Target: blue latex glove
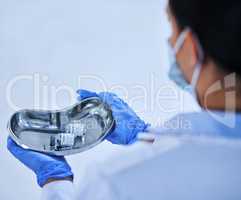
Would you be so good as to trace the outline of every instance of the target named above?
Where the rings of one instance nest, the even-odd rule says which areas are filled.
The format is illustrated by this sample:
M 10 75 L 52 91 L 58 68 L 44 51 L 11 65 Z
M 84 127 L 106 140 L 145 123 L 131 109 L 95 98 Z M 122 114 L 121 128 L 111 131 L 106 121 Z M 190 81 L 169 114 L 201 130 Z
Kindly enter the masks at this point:
M 112 93 L 106 92 L 102 92 L 98 94 L 94 92 L 92 92 L 85 90 L 78 90 L 77 92 L 79 96 L 77 100 L 83 100 L 87 98 L 94 97 L 99 97 L 106 103 L 111 107 L 113 116 L 115 120 L 115 127 L 113 131 L 108 135 L 106 139 L 115 144 L 130 144 L 134 143 L 137 139 L 137 134 L 141 132 L 145 132 L 147 128 L 149 125 L 139 118 L 135 112 L 122 100 L 116 95 Z
M 44 187 L 43 186 L 48 180 L 53 179 L 63 179 L 68 177 L 73 178 L 73 174 L 70 167 L 66 161 L 64 157 L 51 156 L 41 153 L 25 149 L 24 149 L 16 144 L 10 137 L 8 137 L 7 146 L 8 150 L 20 161 L 26 166 L 31 169 L 35 173 L 37 177 L 37 181 L 40 187 Z

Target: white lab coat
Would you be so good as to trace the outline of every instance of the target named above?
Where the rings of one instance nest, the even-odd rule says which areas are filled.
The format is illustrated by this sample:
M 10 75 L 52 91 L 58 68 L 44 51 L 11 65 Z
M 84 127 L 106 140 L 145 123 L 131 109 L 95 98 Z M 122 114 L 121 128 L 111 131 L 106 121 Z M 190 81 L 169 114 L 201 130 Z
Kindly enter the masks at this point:
M 158 200 L 162 199 L 169 200 L 179 199 L 188 200 L 211 200 L 215 199 L 224 200 L 241 200 L 241 192 L 240 188 L 241 182 L 241 175 L 240 171 L 241 167 L 241 138 L 225 137 L 215 134 L 215 136 L 203 135 L 191 135 L 187 134 L 167 136 L 160 134 L 153 145 L 147 144 L 136 144 L 125 149 L 120 155 L 102 163 L 93 163 L 82 179 L 81 184 L 75 188 L 71 182 L 65 181 L 54 182 L 44 186 L 42 193 L 42 200 L 127 200 L 147 200 L 145 199 Z M 211 123 L 213 127 L 217 130 L 223 125 L 218 124 L 214 124 L 208 120 L 202 122 Z M 235 134 L 231 132 L 240 131 L 240 124 L 237 127 L 230 130 L 230 135 Z M 212 129 L 209 125 L 201 123 L 204 128 Z M 241 116 L 236 123 L 240 123 Z M 150 131 L 158 132 L 158 129 Z M 190 118 L 195 119 L 194 115 Z M 198 128 L 194 126 L 192 129 Z M 228 131 L 228 129 L 223 130 Z

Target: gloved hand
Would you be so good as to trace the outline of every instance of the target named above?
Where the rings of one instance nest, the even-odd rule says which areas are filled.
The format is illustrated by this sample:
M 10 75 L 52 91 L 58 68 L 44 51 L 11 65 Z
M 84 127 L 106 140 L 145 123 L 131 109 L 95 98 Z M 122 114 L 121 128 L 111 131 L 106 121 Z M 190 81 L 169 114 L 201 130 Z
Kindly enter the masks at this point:
M 43 187 L 48 181 L 52 179 L 57 180 L 68 178 L 72 178 L 73 180 L 73 174 L 70 167 L 66 161 L 64 157 L 51 156 L 41 153 L 25 149 L 24 149 L 16 144 L 10 137 L 8 137 L 7 146 L 8 150 L 22 163 L 33 171 L 34 171 L 37 177 L 37 181 L 40 187 Z
M 87 98 L 94 97 L 98 97 L 102 99 L 105 103 L 109 105 L 112 110 L 112 113 L 115 120 L 115 127 L 113 131 L 108 135 L 106 139 L 115 144 L 130 144 L 134 143 L 137 139 L 137 134 L 141 132 L 145 132 L 147 128 L 149 125 L 139 118 L 135 112 L 122 100 L 116 95 L 112 93 L 106 92 L 102 92 L 98 94 L 94 92 L 92 92 L 85 90 L 78 90 L 77 92 L 79 96 L 77 100 L 83 100 Z

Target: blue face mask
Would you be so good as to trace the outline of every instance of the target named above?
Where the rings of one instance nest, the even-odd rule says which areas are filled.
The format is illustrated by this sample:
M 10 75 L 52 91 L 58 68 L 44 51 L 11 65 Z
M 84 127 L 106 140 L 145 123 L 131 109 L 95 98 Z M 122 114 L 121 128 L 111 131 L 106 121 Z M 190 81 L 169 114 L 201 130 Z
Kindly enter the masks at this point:
M 187 33 L 191 30 L 189 29 L 185 29 L 180 35 L 173 49 L 169 43 L 169 51 L 170 67 L 169 74 L 168 74 L 170 79 L 175 82 L 177 86 L 184 90 L 188 92 L 195 98 L 197 98 L 196 87 L 200 74 L 202 64 L 202 52 L 200 47 L 199 49 L 200 58 L 199 60 L 195 66 L 195 68 L 193 74 L 191 83 L 188 82 L 184 76 L 183 72 L 182 72 L 180 67 L 178 63 L 177 64 L 176 56 L 177 54 L 180 50 L 185 40 Z

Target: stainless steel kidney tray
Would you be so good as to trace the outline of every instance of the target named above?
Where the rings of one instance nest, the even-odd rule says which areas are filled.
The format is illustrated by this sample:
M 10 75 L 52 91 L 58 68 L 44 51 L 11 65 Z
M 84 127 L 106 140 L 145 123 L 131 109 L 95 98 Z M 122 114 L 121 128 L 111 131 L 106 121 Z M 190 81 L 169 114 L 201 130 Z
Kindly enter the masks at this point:
M 72 107 L 57 111 L 24 110 L 19 111 L 12 115 L 9 121 L 8 126 L 11 138 L 19 145 L 24 148 L 36 151 L 47 153 L 52 155 L 61 156 L 69 155 L 82 152 L 95 146 L 104 140 L 107 135 L 113 128 L 115 123 L 112 114 L 111 110 L 100 98 L 94 97 L 96 98 L 89 98 L 80 102 Z

